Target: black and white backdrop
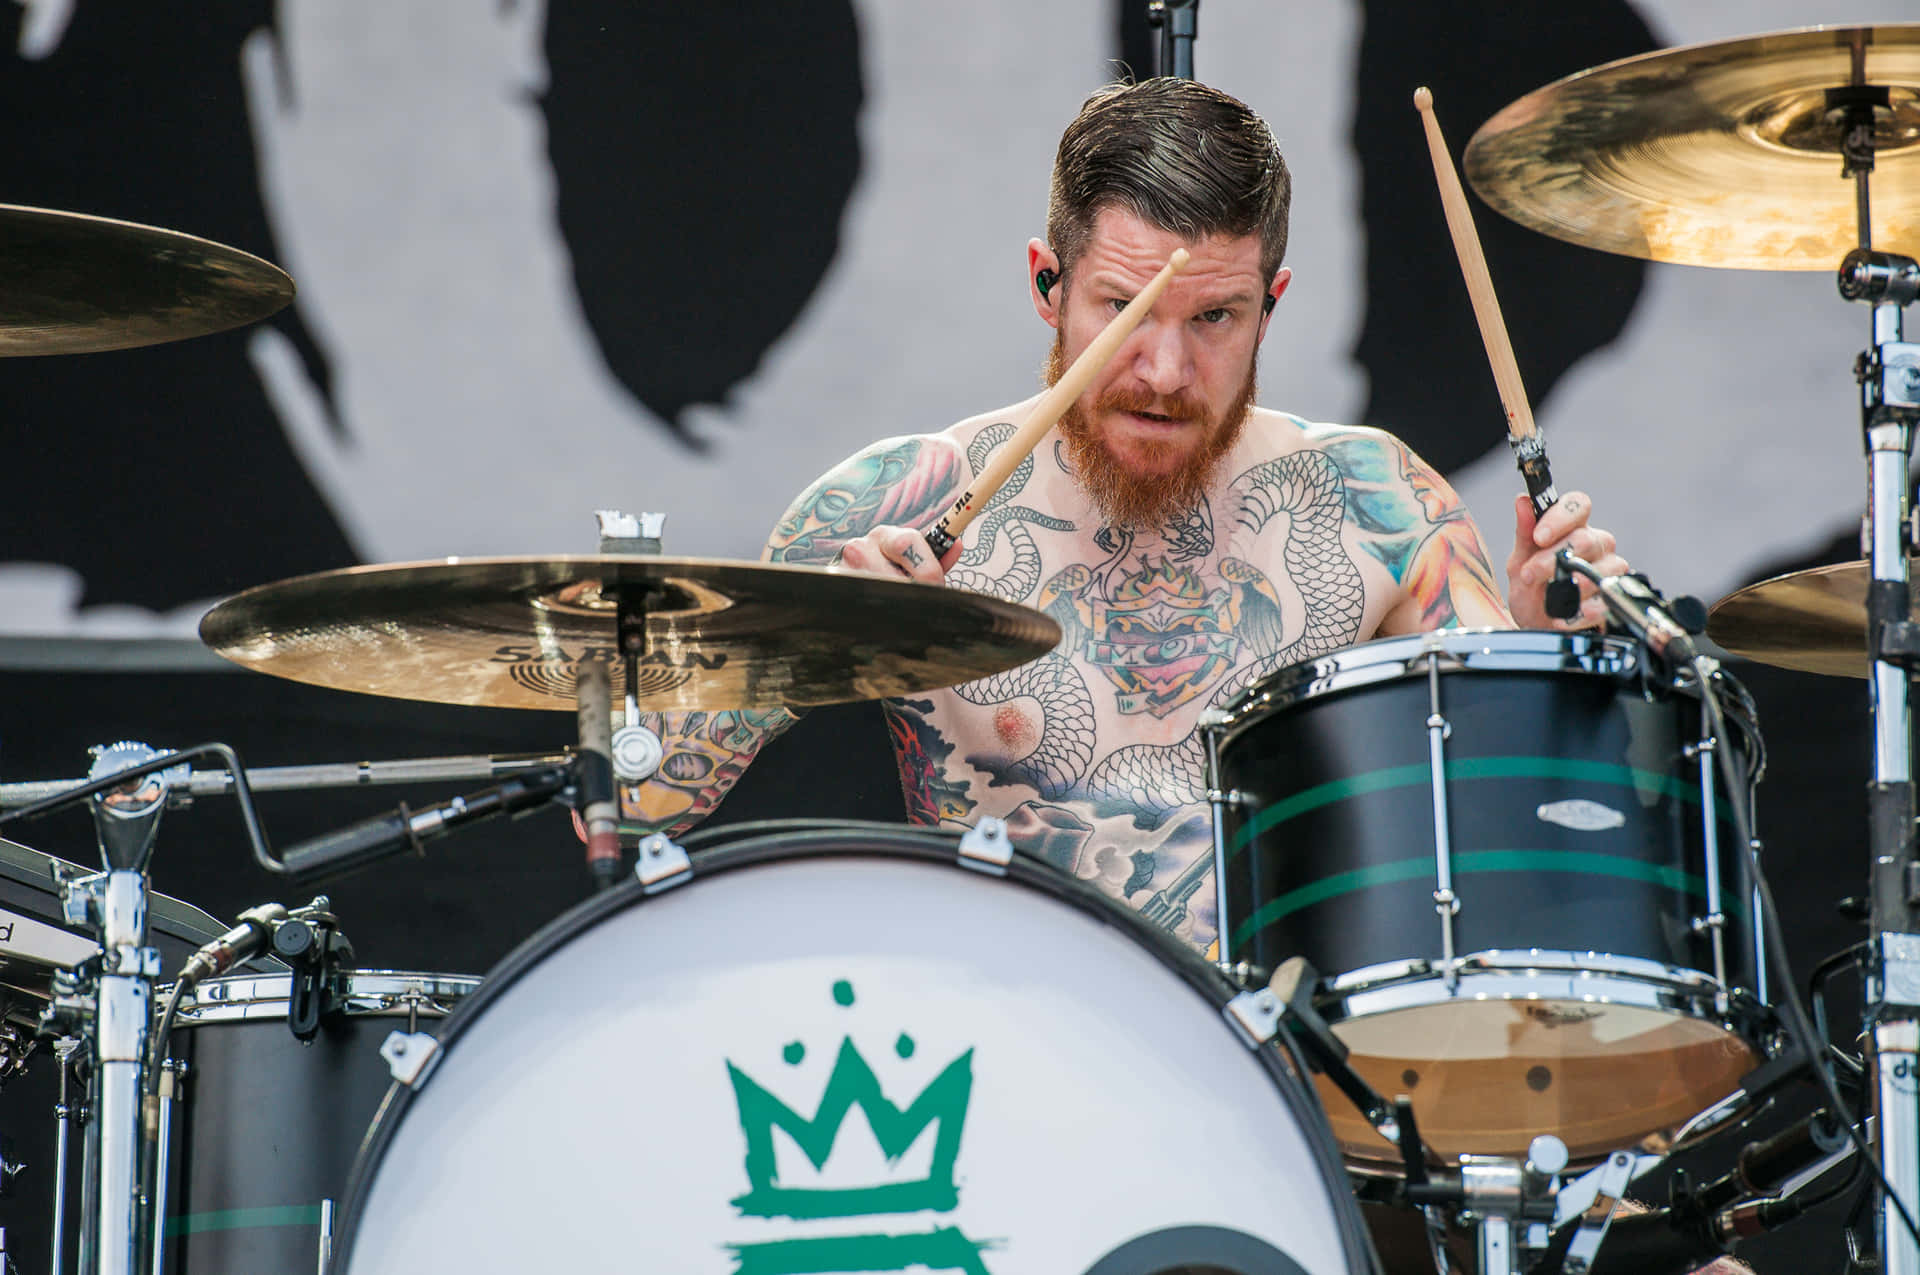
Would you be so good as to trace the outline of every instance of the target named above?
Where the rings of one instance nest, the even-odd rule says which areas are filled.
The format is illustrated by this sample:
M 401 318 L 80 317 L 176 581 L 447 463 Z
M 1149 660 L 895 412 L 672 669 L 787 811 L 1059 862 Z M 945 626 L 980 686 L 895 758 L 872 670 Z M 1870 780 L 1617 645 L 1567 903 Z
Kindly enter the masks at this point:
M 216 669 L 190 645 L 206 606 L 241 588 L 313 570 L 447 555 L 589 552 L 595 507 L 666 510 L 669 553 L 748 557 L 805 480 L 874 437 L 935 428 L 1032 388 L 1048 335 L 1026 306 L 1024 241 L 1041 228 L 1052 142 L 1083 96 L 1122 65 L 1149 65 L 1140 0 L 826 0 L 642 6 L 605 0 L 237 0 L 190 6 L 15 0 L 0 27 L 0 199 L 170 226 L 261 253 L 298 280 L 297 305 L 257 328 L 152 349 L 0 364 L 7 483 L 0 537 L 0 780 L 83 774 L 86 745 L 130 737 L 169 747 L 225 739 L 253 766 L 565 746 L 570 717 L 373 701 Z M 1454 478 L 1503 556 L 1516 480 L 1409 94 L 1428 83 L 1456 148 L 1504 103 L 1563 74 L 1652 48 L 1822 22 L 1911 19 L 1911 3 L 1816 0 L 1454 0 L 1210 0 L 1199 16 L 1198 75 L 1254 104 L 1274 125 L 1296 178 L 1291 287 L 1263 348 L 1262 401 L 1306 416 L 1391 427 Z M 1630 559 L 1664 587 L 1710 599 L 1783 568 L 1853 558 L 1864 484 L 1851 358 L 1865 340 L 1865 315 L 1838 302 L 1829 274 L 1766 274 L 1651 265 L 1542 239 L 1479 208 L 1479 226 L 1561 485 L 1587 488 Z M 586 880 L 565 820 L 544 814 L 340 885 L 333 893 L 367 964 L 478 972 L 581 895 Z M 1832 905 L 1864 884 L 1865 684 L 1746 667 L 1774 758 L 1761 817 L 1799 968 L 1854 937 Z M 725 813 L 899 816 L 877 713 L 858 707 L 819 713 L 765 755 Z M 156 885 L 224 916 L 278 892 L 247 860 L 232 809 L 207 800 L 166 820 Z M 404 792 L 263 798 L 269 832 L 282 844 L 382 809 Z M 83 816 L 11 830 L 39 850 L 86 860 L 91 835 Z M 1838 1269 L 1830 1227 L 1811 1251 Z

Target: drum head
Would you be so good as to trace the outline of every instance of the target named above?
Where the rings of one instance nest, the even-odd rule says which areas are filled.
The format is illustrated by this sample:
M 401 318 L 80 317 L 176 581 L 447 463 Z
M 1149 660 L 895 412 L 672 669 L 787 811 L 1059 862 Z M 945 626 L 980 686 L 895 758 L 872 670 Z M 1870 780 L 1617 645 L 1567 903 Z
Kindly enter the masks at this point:
M 692 884 L 650 899 L 596 900 L 525 948 L 448 1029 L 436 1067 L 382 1119 L 349 1206 L 347 1271 L 631 1270 L 726 1273 L 909 1270 L 1135 1275 L 1185 1263 L 1230 1271 L 1333 1272 L 1364 1268 L 1355 1210 L 1316 1110 L 1267 1049 L 1253 1050 L 1196 984 L 1122 915 L 1068 900 L 1071 885 L 997 879 L 957 867 L 922 855 L 789 854 L 699 862 Z
M 1701 1094 L 1729 1094 L 1761 1060 L 1743 1040 L 1709 1021 L 1646 1008 L 1573 1000 L 1445 999 L 1430 1004 L 1342 1022 L 1334 1030 L 1352 1051 L 1349 1062 L 1379 1092 L 1412 1096 L 1423 1140 L 1445 1160 L 1466 1152 L 1525 1158 L 1531 1137 L 1547 1129 L 1563 1139 L 1577 1164 L 1638 1144 L 1649 1129 L 1675 1129 L 1702 1108 Z M 1351 1162 L 1398 1169 L 1398 1150 L 1384 1141 L 1322 1077 L 1317 1080 L 1335 1132 Z

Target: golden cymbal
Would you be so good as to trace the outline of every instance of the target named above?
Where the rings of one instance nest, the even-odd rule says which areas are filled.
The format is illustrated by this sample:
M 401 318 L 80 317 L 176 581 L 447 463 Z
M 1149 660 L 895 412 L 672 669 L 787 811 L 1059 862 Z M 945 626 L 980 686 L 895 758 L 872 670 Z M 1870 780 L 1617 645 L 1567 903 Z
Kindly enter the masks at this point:
M 95 352 L 148 345 L 226 330 L 264 318 L 287 305 L 295 295 L 293 282 L 279 267 L 239 250 L 175 231 L 69 212 L 0 205 L 0 356 Z
M 1866 591 L 1871 578 L 1868 564 L 1863 561 L 1812 568 L 1779 576 L 1743 588 L 1716 602 L 1709 612 L 1708 637 L 1729 652 L 1769 665 L 1828 675 L 1866 677 L 1870 670 L 1866 644 Z M 1920 609 L 1912 617 L 1920 620 Z
M 1490 206 L 1531 229 L 1600 250 L 1661 261 L 1748 269 L 1833 270 L 1858 242 L 1854 181 L 1842 175 L 1843 124 L 1827 93 L 1851 86 L 1856 42 L 1865 86 L 1886 91 L 1886 106 L 1875 109 L 1871 187 L 1873 248 L 1920 255 L 1920 23 L 1854 27 L 1814 27 L 1647 53 L 1583 71 L 1528 94 L 1499 112 L 1476 132 L 1464 154 L 1466 177 Z
M 573 711 L 575 669 L 585 659 L 610 659 L 616 697 L 624 693 L 623 663 L 617 658 L 615 592 L 655 594 L 644 615 L 646 642 L 635 679 L 644 710 L 797 707 L 902 695 L 976 679 L 1034 659 L 1061 641 L 1060 626 L 1038 611 L 961 590 L 818 568 L 721 560 L 612 555 L 457 559 L 342 569 L 259 586 L 220 603 L 202 619 L 200 636 L 216 653 L 252 669 L 319 686 L 432 702 Z

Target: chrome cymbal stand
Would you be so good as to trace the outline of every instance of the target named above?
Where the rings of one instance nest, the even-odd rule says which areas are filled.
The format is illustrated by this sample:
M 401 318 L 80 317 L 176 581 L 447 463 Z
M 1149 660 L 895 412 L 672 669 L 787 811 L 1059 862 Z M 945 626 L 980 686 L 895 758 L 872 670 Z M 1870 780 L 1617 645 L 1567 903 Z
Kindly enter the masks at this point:
M 89 798 L 102 855 L 103 872 L 63 882 L 63 908 L 68 922 L 90 927 L 98 934 L 102 950 L 98 972 L 71 996 L 58 998 L 48 1012 L 60 1028 L 83 1028 L 93 1063 L 88 1146 L 92 1172 L 87 1174 L 81 1264 L 86 1275 L 133 1275 L 141 1269 L 141 1105 L 153 986 L 160 973 L 159 950 L 147 945 L 148 867 L 170 780 L 165 771 L 148 774 Z M 145 745 L 124 743 L 98 750 L 89 779 L 103 780 L 162 756 Z
M 1903 341 L 1903 308 L 1920 295 L 1920 265 L 1910 258 L 1872 250 L 1869 181 L 1874 162 L 1875 111 L 1888 107 L 1888 89 L 1864 84 L 1864 46 L 1856 39 L 1852 85 L 1827 94 L 1845 127 L 1843 172 L 1855 181 L 1859 247 L 1847 255 L 1839 270 L 1838 287 L 1844 299 L 1872 305 L 1871 344 L 1857 364 L 1869 467 L 1869 512 L 1864 528 L 1871 579 L 1866 603 L 1874 745 L 1869 799 L 1871 864 L 1866 1004 L 1878 1121 L 1877 1153 L 1887 1186 L 1905 1210 L 1883 1198 L 1880 1211 L 1881 1270 L 1886 1275 L 1920 1275 L 1920 1248 L 1905 1218 L 1920 1217 L 1920 994 L 1920 863 L 1915 860 L 1910 675 L 1920 664 L 1920 627 L 1911 620 L 1909 560 L 1916 548 L 1908 501 L 1914 424 L 1920 420 L 1920 346 Z

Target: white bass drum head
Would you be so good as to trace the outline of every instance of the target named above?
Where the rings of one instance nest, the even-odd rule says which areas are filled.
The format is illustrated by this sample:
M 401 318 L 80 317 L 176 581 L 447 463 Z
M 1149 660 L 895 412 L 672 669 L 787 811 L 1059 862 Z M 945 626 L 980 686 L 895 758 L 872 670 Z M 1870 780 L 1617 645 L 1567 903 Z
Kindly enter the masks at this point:
M 1006 879 L 958 867 L 951 838 L 898 830 L 783 834 L 696 855 L 691 882 L 649 898 L 633 882 L 574 909 L 508 958 L 442 1031 L 439 1056 L 416 1089 L 394 1088 L 359 1165 L 338 1253 L 351 1275 L 494 1271 L 778 1275 L 801 1272 L 957 1271 L 980 1275 L 1141 1275 L 1183 1263 L 1254 1275 L 1332 1275 L 1372 1265 L 1357 1211 L 1318 1109 L 1268 1046 L 1254 1050 L 1222 1014 L 1227 982 L 1107 900 L 1022 859 Z

